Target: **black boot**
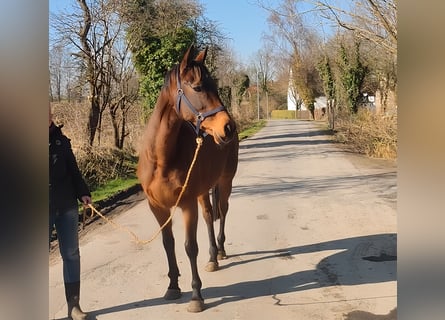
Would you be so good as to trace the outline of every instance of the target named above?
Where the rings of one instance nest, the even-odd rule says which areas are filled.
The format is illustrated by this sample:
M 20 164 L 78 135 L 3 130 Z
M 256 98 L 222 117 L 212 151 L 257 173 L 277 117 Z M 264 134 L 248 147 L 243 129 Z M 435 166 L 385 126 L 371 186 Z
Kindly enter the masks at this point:
M 66 298 L 68 306 L 68 318 L 74 320 L 86 320 L 87 318 L 87 314 L 82 311 L 79 304 L 80 290 L 80 282 L 76 282 L 72 283 L 65 283 L 65 290 Z

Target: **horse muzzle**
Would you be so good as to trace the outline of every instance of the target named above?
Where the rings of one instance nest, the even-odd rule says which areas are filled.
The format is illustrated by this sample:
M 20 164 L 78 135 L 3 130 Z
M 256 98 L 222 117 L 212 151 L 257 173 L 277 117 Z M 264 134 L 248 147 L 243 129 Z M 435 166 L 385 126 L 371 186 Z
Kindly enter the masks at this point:
M 236 126 L 233 120 L 229 118 L 223 125 L 220 125 L 212 126 L 210 134 L 212 135 L 216 144 L 221 146 L 225 145 L 229 143 L 233 140 L 236 135 Z

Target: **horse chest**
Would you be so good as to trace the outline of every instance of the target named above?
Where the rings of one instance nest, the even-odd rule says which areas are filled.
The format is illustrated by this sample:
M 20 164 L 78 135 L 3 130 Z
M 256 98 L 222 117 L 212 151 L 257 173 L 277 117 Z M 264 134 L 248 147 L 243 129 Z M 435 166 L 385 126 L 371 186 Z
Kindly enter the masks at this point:
M 187 174 L 190 167 L 184 168 L 180 166 L 176 167 L 172 166 L 167 169 L 159 167 L 154 171 L 153 178 L 150 182 L 148 196 L 154 201 L 167 207 L 172 206 L 176 201 L 183 187 L 185 188 L 184 192 L 189 196 L 196 197 L 209 191 L 209 190 L 216 182 L 220 173 L 222 164 L 217 161 L 211 166 L 203 164 L 202 159 L 198 159 L 195 164 L 190 173 L 190 177 L 186 185 L 184 186 Z

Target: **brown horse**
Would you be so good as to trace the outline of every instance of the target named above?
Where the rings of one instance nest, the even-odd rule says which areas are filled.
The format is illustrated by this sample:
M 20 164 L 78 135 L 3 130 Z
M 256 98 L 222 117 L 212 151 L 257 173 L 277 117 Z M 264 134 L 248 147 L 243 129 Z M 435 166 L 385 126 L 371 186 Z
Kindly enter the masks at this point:
M 210 258 L 206 268 L 207 272 L 218 270 L 218 260 L 226 257 L 224 246 L 225 238 L 224 229 L 229 197 L 232 189 L 232 181 L 237 170 L 238 156 L 238 136 L 235 123 L 221 101 L 216 85 L 204 63 L 208 49 L 202 51 L 193 59 L 194 46 L 190 46 L 180 63 L 167 73 L 166 77 L 155 107 L 147 125 L 139 158 L 137 174 L 148 200 L 149 205 L 158 222 L 162 226 L 167 222 L 184 184 L 197 146 L 197 136 L 202 137 L 203 141 L 190 175 L 189 179 L 178 205 L 182 210 L 185 228 L 185 249 L 191 264 L 192 278 L 192 297 L 188 308 L 189 312 L 200 312 L 205 308 L 201 292 L 202 283 L 198 273 L 197 261 L 198 249 L 197 239 L 198 207 L 199 202 L 207 225 L 210 247 Z M 162 230 L 163 245 L 167 256 L 169 269 L 168 274 L 170 282 L 164 298 L 168 300 L 177 299 L 182 295 L 178 283 L 179 271 L 176 258 L 172 224 L 170 220 Z M 220 218 L 220 229 L 216 243 L 213 221 Z M 214 197 L 211 204 L 209 192 L 211 189 Z

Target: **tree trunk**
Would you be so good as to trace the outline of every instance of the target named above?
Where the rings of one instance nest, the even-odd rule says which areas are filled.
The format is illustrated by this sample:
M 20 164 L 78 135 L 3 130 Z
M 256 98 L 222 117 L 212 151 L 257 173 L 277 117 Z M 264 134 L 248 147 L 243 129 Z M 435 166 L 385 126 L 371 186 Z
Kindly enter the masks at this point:
M 122 124 L 120 132 L 120 136 L 118 148 L 121 150 L 122 150 L 124 146 L 124 142 L 126 135 L 125 129 L 126 125 L 126 117 L 123 111 L 122 120 Z
M 332 130 L 334 130 L 335 125 L 334 108 L 334 99 L 328 99 L 327 104 L 328 110 L 328 114 L 329 128 Z
M 116 114 L 110 112 L 111 116 L 111 120 L 113 128 L 113 130 L 114 144 L 116 148 L 121 149 L 120 146 L 120 141 L 119 126 L 116 118 Z
M 91 107 L 89 115 L 89 120 L 87 128 L 88 128 L 88 142 L 89 146 L 93 146 L 94 141 L 96 133 L 98 126 L 100 115 L 100 108 L 99 103 L 96 97 L 93 96 L 91 99 Z

